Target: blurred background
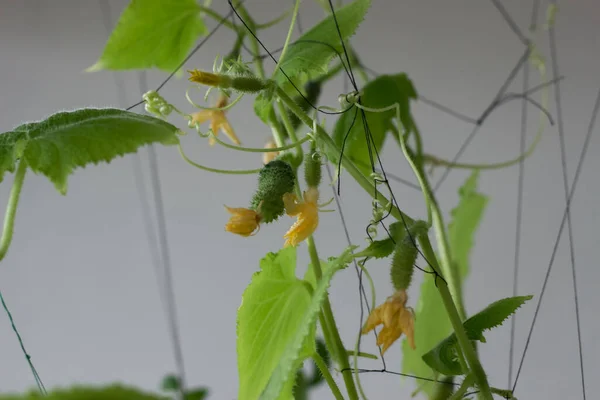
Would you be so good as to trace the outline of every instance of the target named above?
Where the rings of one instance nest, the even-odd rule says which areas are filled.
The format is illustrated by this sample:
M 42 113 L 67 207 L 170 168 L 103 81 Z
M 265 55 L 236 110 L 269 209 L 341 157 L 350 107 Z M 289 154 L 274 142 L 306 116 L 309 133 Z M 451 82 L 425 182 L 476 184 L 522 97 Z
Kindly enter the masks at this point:
M 119 381 L 154 391 L 165 374 L 175 372 L 175 364 L 155 270 L 143 215 L 142 200 L 155 207 L 150 181 L 148 152 L 146 148 L 137 155 L 76 172 L 70 179 L 67 197 L 60 196 L 45 178 L 29 173 L 24 186 L 11 249 L 0 267 L 0 287 L 38 372 L 48 388 L 78 383 L 97 384 Z M 156 148 L 180 329 L 188 384 L 209 386 L 212 399 L 233 399 L 237 397 L 236 312 L 243 292 L 264 253 L 280 249 L 289 220 L 263 228 L 256 237 L 242 238 L 223 231 L 228 215 L 223 206 L 245 206 L 255 187 L 255 176 L 217 176 L 192 168 L 181 160 L 176 148 Z M 419 94 L 475 119 L 487 108 L 525 49 L 492 1 L 458 0 L 374 1 L 366 19 L 352 41 L 365 65 L 380 73 L 407 72 Z M 42 119 L 56 111 L 87 107 L 123 107 L 142 99 L 137 72 L 118 73 L 116 86 L 113 72 L 83 73 L 98 59 L 109 33 L 101 4 L 94 0 L 1 0 L 0 5 L 0 128 L 4 132 L 23 122 Z M 582 399 L 568 237 L 563 234 L 515 395 L 522 399 Z M 520 360 L 565 207 L 557 125 L 548 127 L 534 154 L 525 163 L 519 293 L 537 295 L 516 316 L 515 365 Z M 556 33 L 559 68 L 565 79 L 560 83 L 569 183 L 573 177 L 599 88 L 600 5 L 592 0 L 559 4 Z M 480 173 L 480 190 L 491 198 L 471 256 L 471 273 L 465 288 L 467 312 L 474 313 L 494 300 L 511 295 L 515 245 L 518 166 Z M 572 206 L 583 349 L 588 399 L 600 390 L 599 325 L 594 309 L 599 300 L 597 287 L 600 277 L 597 260 L 599 214 L 596 209 L 600 188 L 594 172 L 600 168 L 600 160 L 593 156 L 600 143 L 594 136 Z M 522 105 L 517 99 L 492 112 L 460 159 L 465 162 L 498 162 L 518 156 Z M 414 114 L 423 136 L 427 152 L 451 159 L 475 127 L 420 101 L 414 105 Z M 0 392 L 22 391 L 35 383 L 6 315 L 0 313 Z M 354 343 L 359 326 L 358 280 L 352 267 L 338 274 L 329 294 L 343 339 L 348 345 Z M 208 146 L 207 141 L 191 133 L 183 142 L 189 157 L 214 168 L 259 168 L 261 156 Z M 371 216 L 369 197 L 345 174 L 342 178 L 342 207 L 353 243 L 365 244 L 365 227 Z M 506 387 L 508 377 L 510 324 L 487 334 L 488 343 L 480 346 L 483 363 L 494 386 Z M 228 114 L 244 146 L 261 147 L 271 135 L 254 114 L 249 96 Z M 363 385 L 372 398 L 407 398 L 418 382 L 387 374 L 362 374 Z M 316 235 L 322 258 L 339 254 L 347 245 L 338 213 L 323 214 Z M 229 52 L 234 34 L 222 28 L 187 64 L 187 68 L 210 69 L 216 56 Z M 247 0 L 246 5 L 257 21 L 266 22 L 290 8 L 292 2 L 273 0 Z M 394 181 L 392 185 L 401 208 L 412 216 L 425 217 L 420 192 Z M 437 193 L 445 213 L 458 202 L 457 190 L 469 172 L 453 170 Z M 392 141 L 382 154 L 385 170 L 414 183 L 415 179 Z M 522 30 L 527 32 L 534 1 L 499 0 Z M 185 102 L 186 80 L 180 77 L 169 82 L 160 93 L 188 113 L 194 109 Z M 367 264 L 375 280 L 379 301 L 391 293 L 386 260 Z M 539 3 L 538 33 L 534 38 L 552 76 L 547 32 L 543 30 L 547 2 Z M 325 16 L 318 4 L 304 0 L 299 11 L 304 29 Z M 260 36 L 271 50 L 282 46 L 287 26 L 285 22 Z M 344 82 L 341 78 L 331 83 L 321 96 L 321 104 L 335 107 Z M 401 371 L 400 345 L 395 345 L 385 354 L 389 371 Z M 527 138 L 530 143 L 537 127 L 540 112 L 529 106 Z M 127 1 L 109 0 L 111 30 Z M 148 87 L 155 88 L 168 74 L 155 71 L 147 73 Z M 13 177 L 7 175 L 0 189 L 1 204 L 5 206 Z M 522 70 L 507 91 L 522 92 Z M 371 335 L 363 341 L 363 351 L 377 352 Z M 305 270 L 308 258 L 301 244 L 298 270 Z M 217 0 L 213 8 L 223 14 L 229 11 L 226 0 Z M 380 361 L 361 360 L 361 368 L 380 368 Z M 556 107 L 552 90 L 548 110 L 556 120 Z M 323 385 L 314 398 L 329 398 L 328 389 Z M 539 83 L 539 75 L 531 69 L 531 87 Z M 442 167 L 434 171 L 434 182 L 444 173 Z M 119 100 L 118 87 L 124 89 L 125 100 Z M 324 186 L 323 197 L 332 197 Z M 207 18 L 209 29 L 217 24 Z

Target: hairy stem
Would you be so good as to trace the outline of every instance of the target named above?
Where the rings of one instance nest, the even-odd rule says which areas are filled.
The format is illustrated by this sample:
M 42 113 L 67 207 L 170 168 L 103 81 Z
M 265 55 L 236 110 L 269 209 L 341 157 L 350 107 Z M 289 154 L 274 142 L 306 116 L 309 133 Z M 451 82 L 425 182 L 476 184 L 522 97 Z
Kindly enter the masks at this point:
M 330 373 L 326 363 L 318 353 L 314 353 L 312 357 L 316 365 L 329 386 L 333 394 L 337 400 L 345 400 L 338 386 Z
M 283 48 L 280 56 L 276 66 L 273 73 L 274 74 L 276 73 L 285 57 L 293 31 L 294 26 L 297 18 L 299 8 L 300 0 L 295 0 L 291 21 Z
M 448 399 L 451 400 L 459 400 L 463 399 L 464 396 L 469 388 L 473 385 L 474 381 L 473 377 L 471 374 L 467 375 L 457 391 L 453 393 L 453 395 Z
M 464 363 L 467 363 L 468 370 L 470 370 L 476 383 L 480 390 L 482 398 L 488 400 L 493 400 L 486 374 L 478 358 L 474 348 L 465 331 L 459 314 L 451 294 L 446 283 L 443 279 L 437 279 L 436 284 L 442 299 L 462 353 L 462 357 L 459 351 L 459 359 L 464 368 Z M 439 268 L 438 262 L 428 237 L 425 235 L 420 235 L 419 240 L 424 254 L 435 269 Z
M 526 152 L 512 159 L 503 162 L 491 163 L 484 163 L 480 164 L 474 163 L 467 163 L 453 162 L 428 154 L 423 154 L 423 162 L 434 166 L 443 166 L 461 169 L 499 169 L 508 167 L 519 163 L 531 155 L 535 149 L 541 138 L 541 132 L 538 133 Z
M 249 35 L 250 43 L 250 47 L 253 54 L 254 63 L 257 75 L 262 79 L 265 79 L 265 73 L 262 59 L 260 56 L 260 47 L 257 38 L 253 35 Z M 238 11 L 248 26 L 253 32 L 257 32 L 256 23 L 250 16 L 246 9 L 240 4 L 238 7 Z
M 441 211 L 428 181 L 422 169 L 416 162 L 411 151 L 406 144 L 405 135 L 400 134 L 399 137 L 401 147 L 405 157 L 411 166 L 421 186 L 425 202 L 432 222 L 440 252 L 441 264 L 441 272 L 447 281 L 451 293 L 457 305 L 459 315 L 462 321 L 466 318 L 462 297 L 462 289 L 458 270 L 452 262 L 449 243 Z M 418 131 L 414 133 L 418 136 Z
M 16 216 L 17 207 L 27 168 L 27 163 L 22 157 L 18 165 L 11 190 L 9 199 L 6 210 L 2 234 L 0 241 L 0 261 L 3 260 L 6 255 L 12 240 L 15 216 Z
M 290 120 L 283 104 L 279 101 L 277 101 L 280 116 L 288 134 L 291 140 L 297 144 L 296 148 L 298 157 L 303 157 L 303 150 L 300 142 L 297 137 L 296 132 Z
M 358 396 L 349 363 L 348 354 L 342 342 L 336 325 L 328 296 L 326 296 L 323 302 L 322 309 L 323 318 L 329 332 L 331 342 L 334 347 L 332 352 L 340 365 L 343 377 L 348 393 L 350 400 L 358 400 Z M 307 240 L 309 254 L 313 270 L 318 282 L 322 276 L 322 271 L 319 258 L 313 237 L 311 235 Z

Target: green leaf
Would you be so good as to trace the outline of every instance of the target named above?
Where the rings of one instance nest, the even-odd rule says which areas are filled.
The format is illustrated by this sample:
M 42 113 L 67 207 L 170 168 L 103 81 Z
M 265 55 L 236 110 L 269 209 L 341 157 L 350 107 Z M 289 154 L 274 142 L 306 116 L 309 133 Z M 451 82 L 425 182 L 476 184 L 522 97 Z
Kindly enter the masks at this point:
M 389 236 L 384 239 L 372 241 L 364 250 L 355 254 L 355 257 L 362 257 L 385 258 L 391 255 L 397 243 L 404 238 L 406 232 L 401 222 L 395 222 L 389 225 Z
M 272 105 L 274 94 L 274 90 L 275 86 L 269 86 L 267 89 L 258 94 L 255 100 L 254 105 L 254 109 L 255 113 L 264 123 L 269 124 L 270 115 L 273 111 L 273 105 Z
M 13 131 L 4 133 L 0 135 L 0 182 L 2 182 L 5 172 L 14 172 L 16 166 L 16 162 L 22 155 L 25 145 L 26 147 L 27 139 L 26 132 L 16 129 Z
M 419 298 L 415 312 L 415 332 L 416 350 L 412 350 L 407 344 L 403 342 L 403 351 L 402 372 L 430 378 L 434 378 L 436 374 L 422 359 L 425 353 L 434 347 L 452 332 L 452 326 L 447 316 L 443 302 L 435 284 L 435 278 L 430 275 L 426 275 L 422 284 Z M 460 285 L 469 274 L 469 256 L 473 243 L 474 236 L 488 201 L 487 197 L 477 192 L 477 185 L 478 173 L 474 172 L 466 181 L 459 190 L 459 204 L 451 211 L 452 219 L 448 227 L 450 248 L 459 272 Z M 436 386 L 431 383 L 424 383 L 420 388 L 431 396 L 435 392 Z
M 168 375 L 163 378 L 161 385 L 161 387 L 163 391 L 176 391 L 180 390 L 181 384 L 180 378 L 174 375 Z
M 343 53 L 343 49 L 333 15 L 330 15 L 304 34 L 290 45 L 278 70 L 274 74 L 273 78 L 279 84 L 287 84 L 288 80 L 285 75 L 295 81 L 296 85 L 301 85 L 309 79 L 327 73 L 327 66 L 336 53 Z M 356 0 L 336 10 L 335 15 L 343 41 L 350 38 L 363 20 L 370 6 L 371 0 Z
M 298 95 L 295 88 L 302 89 L 303 85 L 311 79 L 327 73 L 329 62 L 338 53 L 343 54 L 343 49 L 333 16 L 330 15 L 304 34 L 289 46 L 280 67 L 273 75 L 273 81 L 294 98 Z M 356 0 L 338 9 L 335 14 L 344 42 L 353 35 L 365 16 L 372 0 Z M 254 104 L 255 113 L 263 122 L 267 123 L 269 114 L 272 108 L 272 91 L 265 94 L 261 93 L 257 97 Z M 307 98 L 316 97 L 320 92 L 320 87 L 318 92 L 307 90 Z M 296 88 L 287 79 L 292 79 Z M 302 106 L 307 105 L 303 101 Z
M 388 107 L 397 103 L 400 111 L 400 123 L 406 132 L 414 129 L 414 123 L 410 111 L 410 100 L 417 98 L 416 90 L 405 73 L 393 75 L 382 75 L 366 84 L 361 92 L 361 104 L 366 107 L 378 109 Z M 361 110 L 354 109 L 342 114 L 338 119 L 334 127 L 333 138 L 335 142 L 340 148 L 344 145 L 344 154 L 350 158 L 367 176 L 372 172 L 370 155 L 365 133 Z M 392 128 L 392 124 L 397 115 L 396 110 L 392 109 L 384 112 L 364 112 L 366 117 L 372 141 L 368 144 L 380 151 L 385 141 L 387 134 Z
M 201 9 L 196 0 L 132 0 L 121 15 L 117 24 L 110 36 L 102 54 L 97 63 L 87 69 L 88 73 L 104 69 L 117 70 L 156 68 L 170 71 L 178 67 L 185 58 L 196 40 L 199 36 L 206 33 L 206 28 L 201 16 Z
M 326 266 L 323 267 L 323 273 L 321 279 L 313 291 L 310 303 L 307 308 L 295 305 L 295 313 L 302 318 L 299 326 L 292 338 L 288 342 L 285 350 L 281 356 L 277 367 L 274 371 L 264 392 L 260 398 L 262 400 L 271 400 L 278 399 L 283 387 L 289 387 L 290 383 L 299 365 L 299 361 L 303 359 L 302 355 L 308 339 L 312 346 L 310 355 L 316 352 L 314 335 L 315 331 L 317 317 L 321 309 L 322 304 L 325 299 L 331 280 L 336 272 L 341 269 L 346 267 L 349 262 L 353 260 L 352 251 L 355 246 L 351 246 L 344 251 L 344 253 L 337 258 L 330 259 Z
M 118 385 L 112 385 L 100 387 L 84 386 L 74 386 L 63 389 L 58 389 L 50 391 L 47 396 L 42 395 L 39 391 L 35 390 L 28 393 L 16 395 L 0 395 L 0 400 L 168 400 L 168 397 L 144 392 L 138 389 L 116 384 Z
M 250 284 L 244 292 L 241 305 L 238 311 L 237 326 L 237 346 L 239 381 L 239 400 L 253 400 L 258 399 L 286 353 L 297 332 L 309 330 L 303 341 L 299 346 L 297 361 L 310 356 L 315 350 L 314 326 L 311 328 L 303 325 L 304 311 L 308 309 L 311 302 L 310 290 L 305 282 L 295 276 L 296 260 L 296 251 L 294 247 L 287 247 L 276 253 L 269 253 L 260 261 L 260 271 L 255 273 Z M 286 388 L 288 393 L 278 398 L 290 398 L 294 379 L 290 379 L 292 383 Z
M 449 242 L 454 263 L 461 276 L 466 276 L 469 272 L 469 256 L 472 248 L 476 231 L 481 221 L 483 214 L 488 202 L 488 197 L 482 194 L 477 192 L 477 187 L 479 172 L 475 170 L 459 190 L 460 200 L 458 206 L 451 211 L 452 220 L 448 227 L 448 232 Z
M 484 342 L 483 332 L 491 329 L 500 325 L 522 305 L 534 296 L 519 296 L 502 299 L 491 304 L 483 310 L 465 321 L 463 325 L 469 339 Z M 434 348 L 423 356 L 423 360 L 433 369 L 445 375 L 461 375 L 465 373 L 462 368 L 457 356 L 458 346 L 456 335 L 453 333 L 441 342 Z
M 135 152 L 141 146 L 152 143 L 161 143 L 167 145 L 177 144 L 179 141 L 177 136 L 178 128 L 160 119 L 117 109 L 103 109 L 87 108 L 74 111 L 57 113 L 40 122 L 23 124 L 13 131 L 0 135 L 0 176 L 6 171 L 14 171 L 15 159 L 22 155 L 33 172 L 45 174 L 63 195 L 67 190 L 67 179 L 76 167 L 83 167 L 91 163 L 108 162 L 118 156 Z

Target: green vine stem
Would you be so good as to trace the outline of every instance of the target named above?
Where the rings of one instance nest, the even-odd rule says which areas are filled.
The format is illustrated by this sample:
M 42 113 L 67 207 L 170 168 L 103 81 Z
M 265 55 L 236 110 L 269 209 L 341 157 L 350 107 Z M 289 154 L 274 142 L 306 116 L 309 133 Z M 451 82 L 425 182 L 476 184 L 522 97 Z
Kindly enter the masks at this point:
M 260 153 L 279 152 L 296 148 L 312 138 L 308 135 L 297 141 L 280 147 L 270 148 L 250 148 L 233 145 L 227 143 L 219 139 L 215 134 L 211 132 L 207 135 L 213 138 L 218 144 L 227 148 L 243 152 Z
M 453 162 L 428 154 L 423 154 L 423 162 L 434 167 L 439 166 L 443 166 L 461 169 L 489 169 L 487 170 L 505 168 L 519 163 L 531 155 L 535 149 L 541 138 L 541 132 L 538 133 L 526 152 L 512 159 L 503 162 L 491 163 L 484 163 L 480 164 L 474 163 L 467 163 Z
M 486 400 L 493 400 L 493 398 L 485 372 L 478 358 L 474 348 L 465 331 L 462 322 L 447 285 L 443 279 L 437 279 L 436 284 L 447 312 L 449 318 L 454 330 L 456 337 L 464 358 L 463 361 L 459 351 L 459 360 L 461 360 L 461 364 L 466 361 L 476 383 L 481 392 L 481 397 Z M 426 257 L 434 266 L 439 268 L 436 257 L 428 237 L 422 234 L 419 239 L 423 252 Z
M 295 0 L 291 21 L 286 38 L 282 51 L 276 66 L 272 74 L 275 75 L 284 59 L 287 52 L 288 46 L 292 36 L 293 30 L 297 17 L 299 9 L 300 0 Z
M 338 386 L 330 373 L 326 363 L 318 353 L 314 353 L 312 357 L 316 365 L 329 386 L 333 394 L 337 400 L 345 400 Z
M 329 332 L 330 339 L 334 347 L 333 352 L 339 362 L 343 377 L 348 393 L 350 400 L 358 400 L 358 395 L 349 363 L 349 357 L 340 337 L 334 318 L 328 295 L 323 302 L 322 310 L 323 318 Z M 310 236 L 307 240 L 308 249 L 311 263 L 318 282 L 322 276 L 322 271 L 318 254 L 315 244 L 313 236 Z
M 233 170 L 217 169 L 209 167 L 204 166 L 196 163 L 187 157 L 182 148 L 181 144 L 178 144 L 178 149 L 181 156 L 187 163 L 195 167 L 205 171 L 214 173 L 223 174 L 234 175 L 255 174 L 261 172 L 261 168 L 257 169 L 245 170 Z
M 217 12 L 213 10 L 209 7 L 201 5 L 199 5 L 201 12 L 205 14 L 215 20 L 215 21 L 232 30 L 235 32 L 238 30 L 228 19 Z
M 464 396 L 469 388 L 473 385 L 474 381 L 473 376 L 470 374 L 465 377 L 465 378 L 460 386 L 458 390 L 456 390 L 448 400 L 459 400 L 463 399 Z
M 0 261 L 3 260 L 7 253 L 12 240 L 14 227 L 14 223 L 19 199 L 25 176 L 27 169 L 27 163 L 22 157 L 18 164 L 10 194 L 10 195 L 6 210 L 2 234 L 0 241 Z
M 458 274 L 458 269 L 453 265 L 450 251 L 450 247 L 441 211 L 426 176 L 414 159 L 412 153 L 406 144 L 405 135 L 401 134 L 399 136 L 401 147 L 405 157 L 411 166 L 421 186 L 428 212 L 432 220 L 433 226 L 436 236 L 436 240 L 439 246 L 441 262 L 441 270 L 442 274 L 447 280 L 450 291 L 457 306 L 458 314 L 461 320 L 466 319 L 462 296 L 462 289 Z M 418 135 L 417 131 L 414 135 Z
M 265 79 L 265 74 L 264 67 L 262 62 L 262 58 L 260 58 L 260 49 L 258 41 L 253 35 L 249 35 L 250 43 L 250 47 L 253 54 L 253 59 L 257 74 L 261 79 Z M 237 9 L 240 14 L 244 19 L 249 29 L 255 32 L 257 31 L 256 24 L 249 14 L 244 6 L 238 1 Z
M 296 132 L 295 130 L 281 101 L 277 101 L 277 104 L 279 111 L 280 116 L 286 129 L 291 140 L 296 143 L 297 155 L 299 157 L 303 157 L 303 151 L 301 146 L 301 142 L 297 138 Z

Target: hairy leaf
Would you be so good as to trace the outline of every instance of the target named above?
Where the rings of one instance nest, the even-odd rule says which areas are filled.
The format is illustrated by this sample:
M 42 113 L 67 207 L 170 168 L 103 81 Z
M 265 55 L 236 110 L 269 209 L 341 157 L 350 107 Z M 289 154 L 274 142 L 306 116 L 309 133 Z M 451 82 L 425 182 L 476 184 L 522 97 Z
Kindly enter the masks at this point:
M 0 182 L 2 182 L 5 172 L 14 172 L 16 165 L 16 161 L 21 157 L 27 142 L 27 136 L 25 132 L 16 129 L 13 131 L 7 132 L 0 135 Z
M 141 146 L 152 143 L 161 143 L 167 145 L 178 144 L 177 134 L 178 128 L 160 119 L 117 109 L 103 109 L 87 108 L 74 111 L 57 113 L 40 122 L 23 124 L 13 131 L 0 135 L 0 176 L 6 171 L 13 171 L 16 157 L 23 156 L 29 166 L 34 172 L 45 174 L 63 195 L 67 190 L 67 178 L 75 168 L 85 166 L 91 163 L 108 162 L 118 156 L 134 152 Z
M 298 332 L 308 330 L 297 350 L 297 356 L 293 361 L 300 362 L 315 351 L 315 328 L 304 325 L 304 311 L 308 309 L 311 303 L 311 295 L 306 283 L 295 276 L 296 261 L 296 251 L 294 247 L 288 247 L 276 253 L 269 253 L 260 261 L 260 271 L 255 273 L 250 284 L 244 292 L 241 305 L 238 311 L 237 326 L 237 344 L 239 383 L 239 400 L 250 400 L 259 399 L 275 370 L 280 372 L 280 365 L 284 356 L 288 354 L 290 343 L 294 343 Z M 286 393 L 276 399 L 290 398 L 293 382 L 286 387 Z
M 458 206 L 451 211 L 452 220 L 448 228 L 448 233 L 450 246 L 454 263 L 461 276 L 466 276 L 469 272 L 469 257 L 473 244 L 476 231 L 479 225 L 488 202 L 488 197 L 478 192 L 477 187 L 479 172 L 475 170 L 459 190 L 460 200 Z
M 469 339 L 484 342 L 483 332 L 500 325 L 522 305 L 534 296 L 519 296 L 502 299 L 491 304 L 483 310 L 466 320 L 463 324 L 464 328 Z M 466 373 L 459 362 L 457 353 L 458 349 L 458 343 L 454 333 L 441 342 L 434 348 L 423 356 L 423 360 L 433 369 L 445 375 L 461 375 Z
M 199 35 L 206 33 L 206 28 L 201 17 L 201 10 L 196 0 L 132 0 L 121 15 L 116 27 L 111 34 L 100 58 L 88 71 L 96 71 L 104 69 L 117 70 L 156 68 L 170 71 L 177 67 L 185 58 Z
M 413 350 L 403 342 L 403 355 L 402 372 L 432 378 L 437 374 L 422 359 L 423 355 L 435 346 L 452 332 L 452 327 L 446 313 L 444 305 L 435 285 L 435 279 L 433 275 L 426 275 L 422 284 L 419 298 L 415 312 L 415 330 L 416 350 Z M 452 220 L 449 225 L 449 239 L 451 251 L 455 261 L 455 268 L 458 268 L 461 286 L 469 271 L 469 256 L 473 243 L 474 236 L 488 201 L 487 197 L 477 192 L 477 185 L 478 173 L 474 172 L 466 181 L 459 190 L 459 205 L 451 212 Z M 422 390 L 432 396 L 437 387 L 431 383 L 425 383 L 421 386 Z
M 362 257 L 385 258 L 391 255 L 397 243 L 405 237 L 405 229 L 400 221 L 390 224 L 389 229 L 389 235 L 384 239 L 372 241 L 365 249 L 360 252 L 355 254 L 355 257 Z
M 307 307 L 295 307 L 295 313 L 302 318 L 299 327 L 289 342 L 264 392 L 260 398 L 263 400 L 270 400 L 277 399 L 282 390 L 285 385 L 289 385 L 297 369 L 299 361 L 303 360 L 302 355 L 303 349 L 306 345 L 307 339 L 309 339 L 312 346 L 312 352 L 316 352 L 314 336 L 317 317 L 319 313 L 334 274 L 339 270 L 345 267 L 352 259 L 352 248 L 348 248 L 340 257 L 328 260 L 327 266 L 323 267 L 323 274 L 320 280 L 314 289 L 310 303 Z
M 273 78 L 275 82 L 295 98 L 298 94 L 295 88 L 301 90 L 304 84 L 313 78 L 327 73 L 329 62 L 338 53 L 343 54 L 343 49 L 333 16 L 330 15 L 299 38 L 294 42 L 290 44 L 279 69 L 274 74 Z M 353 35 L 365 16 L 372 0 L 356 0 L 336 10 L 335 14 L 344 42 Z M 257 96 L 254 106 L 255 113 L 263 122 L 267 122 L 269 114 L 272 108 L 272 93 L 262 93 Z M 307 98 L 313 97 L 310 90 L 306 91 Z M 296 87 L 289 82 L 288 77 Z M 306 106 L 304 101 L 300 105 Z
M 0 400 L 94 400 L 168 400 L 170 397 L 147 393 L 137 389 L 121 385 L 112 385 L 103 387 L 79 386 L 74 386 L 70 388 L 51 390 L 46 397 L 36 390 L 22 395 L 0 395 Z
M 327 66 L 336 53 L 343 53 L 343 48 L 336 25 L 336 20 L 343 40 L 345 41 L 353 35 L 365 16 L 370 6 L 371 0 L 357 0 L 340 8 L 335 11 L 335 19 L 331 14 L 304 34 L 289 46 L 284 59 L 280 65 L 280 69 L 275 72 L 274 78 L 277 83 L 281 84 L 288 83 L 286 75 L 300 85 L 313 77 L 327 73 Z
M 363 121 L 362 110 L 355 108 L 342 114 L 337 121 L 334 128 L 333 139 L 338 146 L 344 150 L 344 154 L 357 164 L 358 168 L 368 175 L 372 172 L 369 146 L 374 147 L 379 152 L 382 148 L 388 132 L 392 129 L 392 124 L 397 114 L 395 109 L 382 112 L 374 112 L 364 111 L 371 139 L 367 142 Z M 379 109 L 398 104 L 400 113 L 400 123 L 405 131 L 410 131 L 415 127 L 410 111 L 410 101 L 417 98 L 417 93 L 412 83 L 405 73 L 393 75 L 382 75 L 366 84 L 361 91 L 361 104 L 366 107 Z

